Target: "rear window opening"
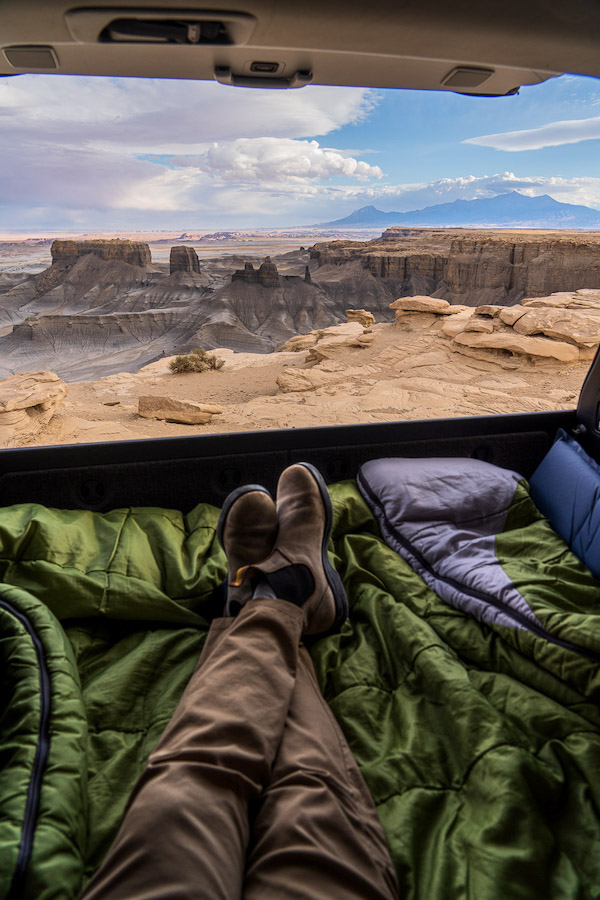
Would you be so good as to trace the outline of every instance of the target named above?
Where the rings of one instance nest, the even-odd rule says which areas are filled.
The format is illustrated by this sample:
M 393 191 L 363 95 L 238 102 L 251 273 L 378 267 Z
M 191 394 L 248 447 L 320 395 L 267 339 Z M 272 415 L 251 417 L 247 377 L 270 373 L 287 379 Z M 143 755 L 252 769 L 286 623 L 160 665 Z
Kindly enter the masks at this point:
M 446 93 L 319 87 L 290 91 L 235 90 L 217 83 L 27 75 L 0 80 L 3 206 L 0 212 L 0 447 L 38 446 L 573 409 L 600 338 L 600 180 L 597 169 L 599 83 L 565 75 L 504 98 L 475 98 Z

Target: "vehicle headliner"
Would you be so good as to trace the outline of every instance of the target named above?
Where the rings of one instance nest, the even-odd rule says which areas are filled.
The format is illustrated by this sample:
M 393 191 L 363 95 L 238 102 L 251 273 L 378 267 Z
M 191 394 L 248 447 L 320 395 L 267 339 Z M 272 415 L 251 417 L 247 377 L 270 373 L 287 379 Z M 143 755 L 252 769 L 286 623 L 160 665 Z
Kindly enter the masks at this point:
M 373 0 L 369 3 L 335 0 L 305 0 L 300 4 L 269 0 L 248 0 L 241 9 L 227 0 L 211 0 L 208 12 L 188 0 L 155 4 L 131 0 L 125 8 L 104 2 L 74 8 L 67 0 L 9 0 L 0 4 L 0 76 L 36 71 L 69 74 L 214 79 L 215 67 L 227 68 L 236 75 L 247 76 L 254 61 L 278 63 L 277 75 L 263 77 L 265 85 L 277 86 L 277 78 L 289 79 L 297 72 L 311 72 L 312 83 L 444 90 L 501 95 L 514 91 L 520 84 L 536 83 L 563 72 L 600 76 L 600 4 L 595 0 L 511 0 L 502 3 L 474 3 L 470 0 Z M 234 44 L 194 44 L 106 43 L 98 38 L 107 23 L 126 16 L 145 19 L 218 18 L 233 25 Z M 463 88 L 443 83 L 455 68 L 488 67 L 494 72 L 479 86 Z M 49 68 L 37 68 L 10 63 L 10 49 L 49 48 Z

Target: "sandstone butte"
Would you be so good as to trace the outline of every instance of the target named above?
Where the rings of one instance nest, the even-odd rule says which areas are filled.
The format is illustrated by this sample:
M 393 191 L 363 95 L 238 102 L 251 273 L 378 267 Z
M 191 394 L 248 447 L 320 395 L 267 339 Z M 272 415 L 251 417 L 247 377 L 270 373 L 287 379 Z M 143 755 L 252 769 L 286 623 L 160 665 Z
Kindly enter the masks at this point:
M 226 363 L 220 371 L 174 376 L 169 371 L 169 356 L 145 367 L 136 374 L 120 373 L 89 383 L 72 384 L 65 400 L 66 387 L 51 373 L 24 377 L 24 383 L 4 384 L 32 408 L 45 402 L 44 397 L 53 403 L 53 415 L 36 435 L 12 432 L 12 444 L 57 443 L 250 430 L 280 427 L 386 421 L 403 419 L 534 411 L 573 407 L 589 364 L 590 340 L 598 321 L 600 290 L 549 296 L 547 307 L 525 298 L 518 308 L 487 304 L 448 316 L 439 302 L 411 311 L 396 305 L 397 322 L 365 326 L 356 321 L 320 329 L 290 339 L 280 352 L 266 355 L 217 350 Z M 532 313 L 534 317 L 525 335 L 513 327 Z M 47 391 L 56 391 L 57 401 L 33 388 L 32 376 Z M 569 332 L 564 312 L 579 316 Z M 19 406 L 13 400 L 2 407 L 8 414 Z M 556 332 L 560 322 L 560 339 L 546 334 Z
M 170 274 L 177 272 L 189 272 L 200 273 L 200 266 L 197 254 L 193 248 L 186 246 L 173 246 L 170 251 Z
M 143 267 L 151 265 L 151 253 L 147 243 L 128 240 L 116 239 L 108 240 L 102 239 L 84 241 L 66 240 L 54 240 L 51 247 L 52 263 L 73 263 L 79 258 L 91 253 L 107 261 L 118 260 L 126 262 L 132 265 Z

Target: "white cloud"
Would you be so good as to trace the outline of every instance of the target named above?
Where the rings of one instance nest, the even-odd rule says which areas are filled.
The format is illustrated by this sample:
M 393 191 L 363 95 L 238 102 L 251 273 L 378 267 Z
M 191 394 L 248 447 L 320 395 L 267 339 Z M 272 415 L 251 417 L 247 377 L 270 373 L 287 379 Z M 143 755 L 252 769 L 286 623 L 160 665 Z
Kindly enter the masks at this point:
M 303 138 L 334 132 L 344 126 L 362 121 L 378 101 L 378 93 L 363 88 L 310 87 L 293 92 L 245 91 L 212 83 L 188 81 L 28 75 L 0 81 L 0 220 L 12 226 L 15 216 L 27 220 L 55 212 L 56 220 L 108 217 L 111 210 L 169 213 L 196 211 L 218 217 L 228 206 L 227 195 L 220 196 L 226 186 L 247 197 L 250 184 L 266 197 L 263 189 L 293 197 L 285 188 L 295 184 L 301 196 L 304 186 L 339 177 L 361 182 L 383 177 L 380 169 L 350 155 L 345 149 L 322 149 L 317 141 Z
M 510 172 L 395 184 L 386 183 L 380 167 L 365 161 L 372 150 L 353 150 L 331 135 L 344 126 L 364 121 L 381 95 L 366 89 L 315 87 L 292 92 L 246 91 L 203 82 L 86 78 L 63 76 L 25 76 L 0 81 L 0 224 L 11 228 L 21 222 L 102 224 L 116 230 L 122 222 L 143 223 L 150 227 L 244 227 L 312 223 L 340 218 L 359 206 L 373 204 L 387 211 L 405 211 L 462 198 L 488 197 L 510 189 L 533 195 L 547 193 L 559 200 L 600 208 L 600 178 L 522 177 Z M 542 129 L 512 134 L 538 135 Z M 315 135 L 329 135 L 325 140 L 314 140 Z M 583 123 L 554 123 L 554 127 Z M 469 139 L 480 142 L 496 136 Z
M 328 134 L 346 125 L 362 121 L 379 100 L 376 91 L 360 88 L 308 87 L 298 91 L 246 91 L 209 82 L 147 79 L 99 78 L 68 76 L 26 75 L 0 83 L 0 124 L 2 131 L 19 139 L 40 135 L 65 147 L 78 146 L 123 150 L 128 153 L 169 154 L 201 152 L 213 142 L 268 135 L 293 138 Z
M 228 143 L 214 143 L 204 155 L 190 158 L 174 156 L 169 162 L 182 167 L 195 166 L 226 182 L 247 183 L 259 182 L 263 185 L 276 185 L 282 182 L 299 185 L 319 179 L 329 179 L 337 177 L 351 178 L 364 182 L 374 178 L 381 179 L 384 175 L 379 166 L 374 166 L 349 156 L 345 152 L 330 148 L 326 149 L 320 147 L 317 141 L 302 141 L 285 138 L 262 137 L 249 139 L 242 138 Z
M 136 179 L 133 183 L 127 184 L 122 191 L 109 199 L 109 205 L 116 209 L 156 211 L 177 211 L 201 209 L 205 205 L 207 188 L 213 193 L 210 187 L 202 182 L 206 181 L 203 174 L 195 170 L 178 170 L 160 168 L 156 174 Z
M 467 139 L 462 143 L 488 147 L 499 150 L 514 152 L 541 149 L 547 147 L 578 143 L 582 141 L 600 139 L 600 116 L 585 119 L 560 121 L 551 123 L 532 129 L 487 135 Z

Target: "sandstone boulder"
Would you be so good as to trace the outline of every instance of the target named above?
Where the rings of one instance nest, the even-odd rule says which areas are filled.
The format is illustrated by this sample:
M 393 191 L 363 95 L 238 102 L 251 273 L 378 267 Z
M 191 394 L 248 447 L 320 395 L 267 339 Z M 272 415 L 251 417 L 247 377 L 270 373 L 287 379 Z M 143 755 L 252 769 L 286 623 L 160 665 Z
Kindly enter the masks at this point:
M 37 372 L 14 375 L 0 381 L 0 446 L 11 446 L 26 437 L 38 434 L 48 423 L 68 393 L 67 385 L 53 372 Z
M 363 309 L 349 309 L 345 311 L 348 318 L 348 322 L 358 322 L 361 326 L 369 327 L 375 324 L 375 318 L 372 313 Z
M 395 313 L 396 324 L 402 327 L 403 331 L 408 331 L 412 332 L 419 331 L 427 331 L 440 321 L 435 313 L 431 313 L 408 311 L 397 309 Z
M 506 325 L 512 326 L 528 311 L 525 307 L 518 305 L 510 307 L 502 308 L 499 314 L 499 319 Z
M 441 328 L 441 332 L 448 337 L 452 337 L 464 331 L 467 324 L 475 311 L 474 309 L 462 312 L 458 315 L 447 318 L 443 323 Z
M 514 330 L 520 334 L 527 335 L 542 334 L 555 339 L 581 346 L 590 347 L 597 345 L 600 341 L 600 319 L 588 317 L 580 312 L 563 309 L 534 308 L 529 310 L 514 323 Z
M 345 323 L 311 331 L 303 335 L 296 335 L 285 342 L 282 349 L 295 352 L 312 349 L 317 343 L 333 340 L 335 342 L 330 346 L 340 346 L 344 343 L 348 346 L 361 346 L 369 342 L 371 336 L 365 335 L 364 326 L 357 321 L 350 321 Z
M 504 307 L 497 305 L 485 304 L 475 308 L 474 312 L 479 315 L 484 316 L 494 317 L 498 317 L 501 311 Z
M 494 326 L 492 320 L 488 317 L 476 315 L 472 315 L 463 328 L 465 332 L 484 333 L 491 334 L 494 330 Z
M 211 421 L 212 416 L 223 412 L 222 408 L 213 404 L 204 404 L 191 401 L 185 401 L 165 396 L 139 396 L 139 410 L 140 417 L 160 419 L 171 423 L 195 425 L 200 424 L 206 424 Z
M 170 274 L 177 272 L 189 272 L 200 273 L 200 267 L 198 257 L 196 252 L 192 247 L 184 246 L 172 246 L 170 253 Z
M 410 297 L 400 298 L 389 304 L 389 308 L 394 310 L 401 311 L 426 312 L 441 314 L 452 314 L 451 304 L 447 301 L 442 299 L 425 296 L 412 296 Z
M 564 362 L 572 362 L 580 358 L 579 349 L 572 344 L 539 337 L 534 337 L 518 334 L 513 331 L 507 331 L 490 334 L 464 333 L 457 334 L 453 339 L 457 344 L 473 348 L 480 348 L 510 351 L 514 354 L 552 358 Z

